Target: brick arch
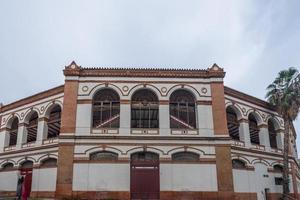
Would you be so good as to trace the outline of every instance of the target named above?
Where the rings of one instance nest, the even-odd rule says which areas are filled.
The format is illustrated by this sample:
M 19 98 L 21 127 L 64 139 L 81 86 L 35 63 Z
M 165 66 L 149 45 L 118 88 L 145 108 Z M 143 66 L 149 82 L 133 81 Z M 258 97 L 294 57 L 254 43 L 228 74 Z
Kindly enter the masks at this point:
M 10 115 L 9 116 L 6 121 L 4 125 L 5 128 L 11 128 L 12 123 L 16 117 L 18 119 L 18 123 L 20 123 L 20 116 L 17 114 L 12 114 Z
M 134 86 L 128 91 L 128 92 L 129 99 L 132 99 L 132 97 L 135 93 L 141 89 L 147 89 L 155 93 L 159 101 L 160 99 L 161 101 L 162 95 L 159 89 L 155 86 L 151 84 L 139 84 Z
M 225 105 L 225 107 L 226 111 L 228 107 L 229 109 L 229 107 L 233 109 L 236 115 L 238 120 L 242 119 L 243 117 L 242 111 L 241 111 L 240 107 L 235 104 L 232 102 L 227 102 Z
M 205 155 L 205 152 L 203 150 L 191 147 L 185 147 L 184 146 L 180 147 L 174 148 L 168 151 L 167 154 L 170 155 L 175 154 L 173 153 L 184 152 L 190 152 L 195 153 L 200 155 L 200 157 Z
M 101 151 L 107 151 L 112 152 L 118 154 L 118 156 L 122 155 L 124 153 L 119 149 L 114 147 L 108 146 L 103 147 L 101 146 L 96 146 L 98 147 L 93 147 L 85 151 L 84 153 L 88 158 L 90 154 Z
M 22 158 L 17 161 L 17 165 L 20 167 L 24 162 L 28 161 L 32 161 L 34 165 L 37 161 L 32 157 L 24 157 Z
M 41 114 L 40 115 L 40 111 L 36 108 L 34 107 L 32 108 L 27 110 L 24 115 L 24 120 L 23 118 L 22 122 L 27 123 L 28 123 L 30 118 L 33 113 L 34 115 L 34 112 L 36 112 L 38 116 L 38 118 L 39 118 Z
M 38 158 L 37 160 L 37 164 L 40 164 L 44 161 L 50 158 L 52 158 L 58 160 L 58 156 L 54 154 L 46 154 L 48 155 L 44 155 Z
M 193 86 L 182 84 L 177 84 L 179 85 L 175 85 L 170 88 L 167 92 L 166 94 L 169 100 L 171 95 L 171 94 L 177 90 L 180 89 L 184 89 L 191 93 L 195 98 L 195 100 L 200 100 L 201 95 L 200 94 Z
M 115 91 L 119 96 L 120 100 L 122 96 L 124 96 L 123 92 L 122 92 L 121 88 L 120 88 L 117 86 L 113 84 L 107 83 L 102 83 L 100 84 L 99 84 L 93 87 L 90 91 L 88 95 L 89 97 L 89 99 L 93 99 L 94 96 L 99 90 L 104 89 L 111 89 Z
M 250 160 L 243 156 L 236 155 L 232 156 L 232 159 L 230 160 L 234 160 L 235 159 L 243 161 L 246 165 L 247 166 L 251 166 L 251 164 Z
M 59 106 L 62 112 L 63 106 L 63 105 L 61 101 L 56 100 L 52 102 L 47 104 L 45 108 L 44 114 L 41 116 L 44 117 L 49 118 L 50 114 L 52 110 L 55 106 Z
M 247 119 L 249 119 L 249 115 L 252 114 L 253 114 L 254 118 L 255 117 L 257 124 L 258 125 L 260 125 L 264 123 L 263 119 L 260 113 L 259 113 L 253 109 L 251 109 L 247 111 Z
M 135 147 L 127 151 L 126 154 L 127 154 L 131 155 L 138 152 L 143 152 L 143 151 L 155 153 L 159 155 L 160 156 L 162 156 L 166 153 L 162 152 L 164 151 L 157 148 L 151 147 L 146 146 L 148 147 L 139 146 L 141 147 Z
M 254 165 L 258 163 L 263 164 L 268 167 L 269 165 L 270 167 L 270 163 L 267 161 L 263 159 L 255 159 L 251 161 L 251 164 Z

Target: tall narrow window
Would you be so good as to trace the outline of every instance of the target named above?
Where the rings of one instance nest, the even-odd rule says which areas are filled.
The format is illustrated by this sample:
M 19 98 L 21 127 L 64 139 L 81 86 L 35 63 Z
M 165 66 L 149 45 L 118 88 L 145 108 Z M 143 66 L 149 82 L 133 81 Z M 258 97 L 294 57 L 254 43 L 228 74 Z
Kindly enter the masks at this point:
M 131 104 L 131 127 L 134 128 L 159 128 L 158 99 L 155 93 L 147 89 L 141 89 L 134 93 L 132 97 Z
M 185 129 L 195 129 L 196 127 L 196 114 L 195 103 L 196 105 L 195 97 L 189 92 L 185 90 L 181 89 L 172 93 L 170 97 L 170 127 L 172 128 Z
M 269 136 L 270 144 L 271 148 L 277 148 L 277 146 L 276 133 L 274 124 L 271 119 L 270 121 L 269 119 L 268 124 L 268 128 Z
M 12 123 L 9 133 L 9 146 L 15 146 L 17 143 L 17 139 L 18 127 L 19 121 L 17 117 L 15 117 L 12 122 Z
M 27 143 L 33 142 L 36 141 L 37 137 L 37 133 L 38 121 L 38 116 L 37 112 L 33 112 L 30 117 L 29 120 L 29 122 L 27 126 Z
M 119 128 L 120 108 L 120 101 L 119 96 L 114 90 L 110 89 L 102 89 L 96 93 L 93 99 L 93 128 Z
M 58 137 L 59 133 L 60 133 L 61 119 L 61 109 L 59 105 L 55 105 L 57 106 L 53 107 L 50 113 L 49 119 L 47 123 L 48 127 L 48 133 L 47 138 L 53 138 Z
M 248 121 L 249 119 L 249 123 L 250 139 L 252 144 L 260 144 L 259 135 L 259 130 L 255 116 L 251 113 L 249 116 Z
M 227 125 L 229 132 L 230 135 L 232 139 L 236 140 L 240 140 L 239 135 L 239 123 L 237 119 L 237 116 L 234 110 L 232 109 L 234 108 L 229 107 L 226 109 L 227 119 Z

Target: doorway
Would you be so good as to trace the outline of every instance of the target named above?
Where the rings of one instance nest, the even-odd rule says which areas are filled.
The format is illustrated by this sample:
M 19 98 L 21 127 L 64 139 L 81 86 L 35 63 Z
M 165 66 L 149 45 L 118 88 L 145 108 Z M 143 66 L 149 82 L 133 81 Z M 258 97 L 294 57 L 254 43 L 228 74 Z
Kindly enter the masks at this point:
M 158 200 L 160 195 L 159 168 L 159 155 L 155 153 L 149 152 L 138 152 L 131 155 L 130 176 L 130 184 L 131 200 L 143 200 L 145 199 L 150 200 Z

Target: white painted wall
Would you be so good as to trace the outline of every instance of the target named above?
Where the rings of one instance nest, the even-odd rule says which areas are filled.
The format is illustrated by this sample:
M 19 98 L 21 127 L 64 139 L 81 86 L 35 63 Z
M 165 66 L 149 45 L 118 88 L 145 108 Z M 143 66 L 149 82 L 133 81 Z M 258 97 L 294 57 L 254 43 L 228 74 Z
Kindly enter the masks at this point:
M 197 122 L 199 130 L 199 136 L 213 136 L 214 134 L 213 120 L 212 107 L 211 105 L 198 105 L 197 108 L 197 117 L 198 121 Z
M 73 179 L 73 191 L 130 191 L 130 165 L 126 163 L 122 164 L 100 163 L 95 163 L 91 164 L 74 164 Z M 160 164 L 160 187 L 162 191 L 217 191 L 217 185 L 216 166 L 212 164 Z
M 213 164 L 160 164 L 160 187 L 161 191 L 217 191 L 217 183 L 216 166 Z
M 55 191 L 56 189 L 56 182 L 57 172 L 57 168 L 42 168 L 40 169 L 33 169 L 32 184 L 32 191 Z
M 258 200 L 264 200 L 264 195 L 265 188 L 269 188 L 269 192 L 274 193 L 282 193 L 282 185 L 275 185 L 275 177 L 282 177 L 282 173 L 272 173 L 268 172 L 268 168 L 265 164 L 258 163 L 254 165 L 256 171 L 252 171 L 242 170 L 233 169 L 234 191 L 237 192 L 253 192 L 257 193 L 257 196 Z M 293 191 L 292 184 L 290 184 L 290 189 L 292 193 Z M 268 175 L 266 176 L 263 175 Z
M 250 171 L 244 170 L 233 169 L 233 173 L 234 191 L 237 192 L 256 192 L 255 183 L 256 179 L 255 178 L 255 173 L 254 171 Z
M 79 164 L 75 163 L 73 173 L 73 190 L 76 191 L 130 191 L 130 165 L 127 163 L 122 164 L 102 163 L 83 164 Z
M 76 135 L 90 135 L 91 130 L 92 118 L 92 104 L 77 104 L 76 124 Z
M 16 191 L 18 178 L 17 177 L 18 171 L 6 171 L 8 172 L 2 171 L 4 172 L 0 172 L 0 191 Z

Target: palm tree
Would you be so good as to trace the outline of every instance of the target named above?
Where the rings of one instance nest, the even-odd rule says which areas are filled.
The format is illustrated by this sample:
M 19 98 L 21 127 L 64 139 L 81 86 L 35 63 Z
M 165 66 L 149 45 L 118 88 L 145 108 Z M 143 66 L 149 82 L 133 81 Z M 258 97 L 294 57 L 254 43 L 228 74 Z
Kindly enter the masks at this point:
M 300 102 L 300 75 L 297 69 L 293 68 L 288 68 L 290 69 L 280 71 L 275 79 L 272 84 L 267 87 L 267 92 L 266 97 L 269 103 L 277 108 L 278 113 L 281 115 L 284 120 L 284 138 L 283 161 L 283 199 L 287 199 L 289 192 L 289 177 L 288 173 L 289 171 L 289 167 L 288 163 L 289 159 L 288 155 L 289 151 L 289 147 L 291 124 L 296 118 L 299 112 Z

